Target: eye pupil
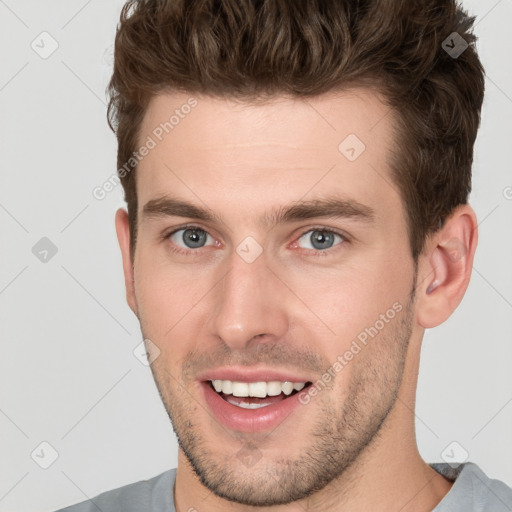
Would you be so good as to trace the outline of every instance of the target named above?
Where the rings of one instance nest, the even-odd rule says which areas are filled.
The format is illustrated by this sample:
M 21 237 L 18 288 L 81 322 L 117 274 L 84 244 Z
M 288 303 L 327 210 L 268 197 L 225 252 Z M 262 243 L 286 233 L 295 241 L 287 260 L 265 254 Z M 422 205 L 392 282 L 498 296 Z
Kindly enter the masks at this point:
M 312 232 L 310 237 L 311 243 L 316 249 L 321 249 L 330 248 L 334 242 L 334 234 L 326 232 L 317 230 Z
M 182 241 L 187 248 L 191 249 L 195 249 L 203 247 L 207 241 L 208 233 L 202 229 L 195 227 L 190 227 L 188 228 L 183 228 L 181 236 Z M 309 238 L 311 245 L 315 250 L 320 251 L 331 248 L 334 244 L 336 236 L 340 236 L 328 230 L 312 229 Z
M 203 230 L 195 229 L 189 229 L 184 230 L 182 238 L 184 243 L 191 248 L 196 248 L 201 247 L 205 243 L 206 239 L 206 234 Z

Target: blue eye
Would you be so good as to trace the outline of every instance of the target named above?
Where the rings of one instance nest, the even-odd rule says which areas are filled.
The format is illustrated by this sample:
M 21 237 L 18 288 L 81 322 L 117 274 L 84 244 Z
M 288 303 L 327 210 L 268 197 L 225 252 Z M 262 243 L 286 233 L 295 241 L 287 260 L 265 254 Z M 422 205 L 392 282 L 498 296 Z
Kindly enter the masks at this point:
M 340 243 L 346 239 L 340 234 L 333 231 L 322 229 L 312 229 L 302 234 L 298 241 L 304 238 L 309 245 L 305 247 L 301 246 L 301 247 L 318 251 L 323 251 L 330 248 L 334 246 L 334 244 L 336 237 L 340 239 Z
M 205 246 L 205 244 L 208 238 L 213 239 L 207 232 L 196 226 L 187 226 L 169 234 L 168 237 L 174 244 L 183 249 L 197 249 Z
M 162 237 L 171 241 L 170 250 L 173 252 L 184 255 L 198 255 L 201 253 L 200 249 L 209 245 L 218 245 L 214 238 L 203 229 L 194 225 L 181 227 Z M 327 250 L 348 241 L 344 235 L 335 231 L 321 227 L 316 227 L 304 232 L 294 244 L 296 246 L 309 251 L 312 256 L 326 256 L 332 253 Z

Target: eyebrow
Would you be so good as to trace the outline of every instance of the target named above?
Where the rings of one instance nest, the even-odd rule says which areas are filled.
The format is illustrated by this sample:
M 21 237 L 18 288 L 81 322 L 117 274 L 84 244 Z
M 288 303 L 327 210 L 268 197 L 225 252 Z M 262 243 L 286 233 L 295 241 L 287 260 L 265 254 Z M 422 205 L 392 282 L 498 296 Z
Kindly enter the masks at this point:
M 300 201 L 276 208 L 264 214 L 258 221 L 259 226 L 266 228 L 273 227 L 284 223 L 288 223 L 316 218 L 351 218 L 370 223 L 375 220 L 375 210 L 352 199 L 341 199 L 337 197 L 326 197 L 304 201 Z M 223 223 L 222 219 L 211 210 L 166 195 L 150 200 L 144 205 L 142 213 L 143 218 L 153 218 L 173 216 L 184 217 L 206 222 L 212 222 Z

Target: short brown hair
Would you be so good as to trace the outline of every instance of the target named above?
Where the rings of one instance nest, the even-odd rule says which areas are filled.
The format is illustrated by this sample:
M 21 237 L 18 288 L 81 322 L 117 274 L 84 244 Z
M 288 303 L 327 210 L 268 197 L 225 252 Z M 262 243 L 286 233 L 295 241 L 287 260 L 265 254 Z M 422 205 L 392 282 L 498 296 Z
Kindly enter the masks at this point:
M 398 121 L 397 146 L 399 150 L 392 158 L 393 179 L 399 187 L 406 211 L 412 255 L 415 260 L 422 251 L 427 235 L 437 230 L 457 205 L 466 204 L 471 188 L 471 168 L 484 91 L 484 72 L 474 46 L 475 38 L 471 31 L 474 20 L 453 0 L 130 0 L 123 7 L 115 40 L 114 70 L 109 86 L 108 120 L 118 139 L 118 170 L 126 166 L 137 147 L 140 128 L 149 100 L 160 92 L 176 91 L 251 101 L 275 95 L 289 95 L 305 98 L 358 85 L 376 87 L 384 96 Z M 133 257 L 137 232 L 136 163 L 120 174 L 128 209 Z M 459 55 L 449 52 L 450 48 L 466 49 Z

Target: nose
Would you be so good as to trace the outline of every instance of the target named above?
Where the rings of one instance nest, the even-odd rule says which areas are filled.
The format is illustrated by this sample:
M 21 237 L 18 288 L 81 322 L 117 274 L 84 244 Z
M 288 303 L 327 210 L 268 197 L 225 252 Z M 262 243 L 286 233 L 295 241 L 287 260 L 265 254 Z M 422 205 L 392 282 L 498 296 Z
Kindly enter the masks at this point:
M 286 288 L 282 283 L 267 266 L 267 262 L 264 251 L 255 261 L 248 263 L 234 251 L 229 261 L 229 270 L 214 291 L 215 308 L 213 322 L 214 335 L 218 337 L 228 346 L 234 350 L 246 348 L 249 344 L 276 341 L 284 337 L 288 328 L 288 318 L 286 310 Z

